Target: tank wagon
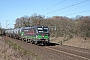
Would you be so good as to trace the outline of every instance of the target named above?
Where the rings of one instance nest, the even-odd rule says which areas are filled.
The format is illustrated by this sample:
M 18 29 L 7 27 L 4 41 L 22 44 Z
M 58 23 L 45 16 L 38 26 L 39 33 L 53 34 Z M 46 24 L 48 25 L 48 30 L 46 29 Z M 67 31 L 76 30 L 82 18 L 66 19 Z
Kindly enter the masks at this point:
M 47 45 L 49 44 L 49 35 L 50 37 L 49 28 L 46 26 L 30 26 L 32 27 L 27 27 L 17 28 L 9 30 L 6 30 L 7 34 L 6 32 L 6 35 L 10 35 L 14 38 L 15 38 L 26 41 L 27 42 L 34 43 L 34 44 Z M 9 32 L 8 33 L 8 31 L 9 31 Z M 11 31 L 11 32 L 10 33 L 10 31 Z M 12 34 L 13 34 L 13 35 L 12 36 Z
M 6 30 L 5 31 L 5 35 L 9 37 L 13 38 L 13 30 L 15 29 L 8 29 Z

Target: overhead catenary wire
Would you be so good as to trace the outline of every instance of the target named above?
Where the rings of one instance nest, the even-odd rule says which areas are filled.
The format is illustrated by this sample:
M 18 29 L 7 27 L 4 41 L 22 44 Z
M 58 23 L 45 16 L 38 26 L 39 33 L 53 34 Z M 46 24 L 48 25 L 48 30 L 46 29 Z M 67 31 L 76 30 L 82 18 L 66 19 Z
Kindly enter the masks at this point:
M 56 12 L 62 10 L 75 6 L 86 2 L 90 1 L 90 0 L 85 0 L 71 5 L 69 6 L 64 7 L 51 12 L 49 12 L 45 14 L 43 15 L 45 15 Z M 44 11 L 51 8 L 56 6 L 60 4 L 65 2 L 67 0 L 64 0 L 54 5 L 52 5 L 52 6 L 47 8 L 47 9 L 41 11 Z M 76 14 L 79 12 L 75 13 L 72 14 Z M 85 12 L 84 10 L 82 13 Z M 71 14 L 69 14 L 69 15 L 73 15 Z M 81 13 L 80 11 L 79 13 Z M 11 23 L 10 22 L 10 24 L 11 24 Z
M 80 4 L 90 1 L 90 0 L 85 0 L 80 2 L 70 5 L 71 6 L 67 6 L 63 8 L 61 8 L 57 10 L 44 14 L 45 15 L 53 13 L 61 10 L 69 8 Z
M 63 13 L 74 10 L 80 9 L 86 6 L 89 6 L 90 4 L 86 4 L 88 5 L 82 5 L 84 6 L 77 7 L 73 9 L 67 10 L 63 12 L 61 13 Z M 59 12 L 58 14 L 60 14 Z M 70 14 L 69 13 L 69 15 L 70 15 Z
M 88 5 L 82 5 L 84 6 L 77 7 L 73 9 L 69 10 L 70 11 L 80 9 L 87 6 L 90 6 L 90 4 L 86 4 Z M 68 12 L 68 11 L 67 11 L 67 12 Z
M 85 10 L 83 11 L 82 11 L 74 13 L 67 15 L 68 16 L 76 14 L 82 13 L 90 11 L 90 10 Z
M 46 10 L 54 7 L 60 4 L 65 2 L 67 0 L 62 0 L 64 1 L 60 1 L 60 2 L 53 5 L 39 12 L 40 13 Z
M 46 8 L 46 9 L 43 10 L 38 13 L 40 13 L 47 10 L 56 6 L 60 4 L 65 2 L 67 0 L 64 0 L 51 6 Z

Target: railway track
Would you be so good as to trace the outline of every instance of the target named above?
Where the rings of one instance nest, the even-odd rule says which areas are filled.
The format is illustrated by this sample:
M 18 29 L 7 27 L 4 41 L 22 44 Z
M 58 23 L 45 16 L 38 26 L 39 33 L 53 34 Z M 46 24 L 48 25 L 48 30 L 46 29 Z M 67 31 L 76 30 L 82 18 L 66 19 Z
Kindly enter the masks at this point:
M 66 54 L 67 56 L 75 58 L 81 60 L 90 60 L 90 53 L 82 51 L 70 49 L 62 48 L 53 47 L 55 48 L 51 47 L 45 47 L 45 48 L 55 51 L 59 53 Z
M 27 50 L 29 50 L 35 53 L 44 60 L 90 60 L 90 50 L 86 49 L 84 49 L 73 47 L 65 46 L 59 45 L 61 46 L 57 45 L 59 46 L 38 46 L 27 43 L 24 42 L 19 40 L 14 39 L 7 37 L 3 36 L 3 37 L 6 41 L 7 39 L 19 45 L 20 45 Z

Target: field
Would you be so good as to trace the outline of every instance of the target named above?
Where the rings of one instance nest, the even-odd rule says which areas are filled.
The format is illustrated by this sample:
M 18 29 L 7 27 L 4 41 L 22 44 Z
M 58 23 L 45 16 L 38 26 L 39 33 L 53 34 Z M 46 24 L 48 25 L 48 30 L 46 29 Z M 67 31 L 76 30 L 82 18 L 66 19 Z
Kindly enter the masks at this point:
M 64 38 L 62 37 L 59 37 L 55 38 L 50 38 L 51 40 L 51 42 L 61 44 L 61 40 L 62 41 L 62 45 L 65 45 L 77 47 L 88 49 L 90 49 L 90 38 L 87 38 L 87 40 L 82 39 L 84 38 L 79 37 L 75 37 L 70 39 L 71 40 L 64 41 Z

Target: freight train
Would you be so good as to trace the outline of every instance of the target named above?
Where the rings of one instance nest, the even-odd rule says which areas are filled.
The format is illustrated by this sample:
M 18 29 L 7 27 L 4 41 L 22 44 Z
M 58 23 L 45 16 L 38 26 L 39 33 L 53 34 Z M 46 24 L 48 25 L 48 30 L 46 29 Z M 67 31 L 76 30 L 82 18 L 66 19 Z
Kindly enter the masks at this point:
M 8 29 L 5 31 L 5 35 L 12 38 L 19 39 L 24 41 L 29 42 L 33 44 L 40 45 L 49 45 L 50 41 L 49 43 L 50 32 L 49 34 L 49 28 L 46 26 L 31 26 L 29 27 L 25 27 L 12 29 Z

